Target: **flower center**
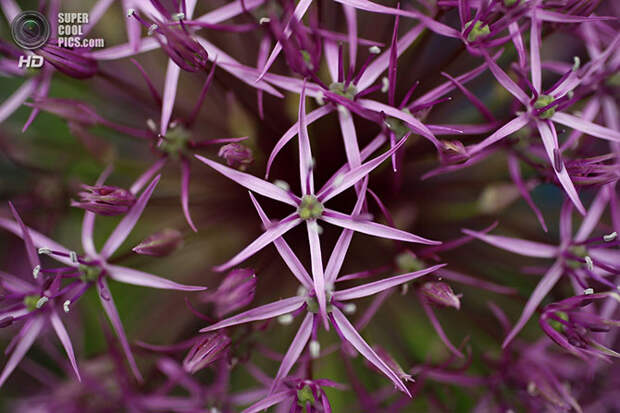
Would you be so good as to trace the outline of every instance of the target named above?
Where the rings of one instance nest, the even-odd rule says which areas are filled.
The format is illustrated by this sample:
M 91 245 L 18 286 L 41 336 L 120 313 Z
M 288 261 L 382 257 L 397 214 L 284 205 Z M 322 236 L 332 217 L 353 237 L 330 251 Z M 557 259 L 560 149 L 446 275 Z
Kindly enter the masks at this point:
M 484 24 L 479 20 L 474 23 L 473 27 L 470 31 L 467 37 L 468 42 L 473 42 L 478 40 L 489 35 L 490 33 L 490 28 L 488 24 Z M 465 31 L 472 25 L 472 21 L 466 23 L 464 27 Z
M 159 149 L 164 152 L 173 157 L 176 158 L 182 153 L 186 151 L 188 142 L 191 136 L 188 130 L 187 130 L 181 126 L 176 126 L 169 129 L 165 137 L 164 137 L 159 145 Z
M 41 296 L 36 294 L 32 295 L 25 296 L 23 302 L 28 311 L 33 311 L 38 308 L 37 303 L 41 300 Z
M 549 321 L 549 325 L 555 330 L 560 333 L 564 332 L 566 328 L 566 326 L 558 320 L 550 319 Z M 562 311 L 559 311 L 555 312 L 555 316 L 556 316 L 562 320 L 567 321 L 568 321 L 569 318 L 567 313 Z
M 313 195 L 305 195 L 302 199 L 297 211 L 300 218 L 304 220 L 311 220 L 315 219 L 320 218 L 324 210 L 322 203 Z
M 553 97 L 549 95 L 540 95 L 534 104 L 534 108 L 539 109 L 546 107 L 554 101 Z M 544 111 L 537 116 L 542 119 L 547 119 L 551 117 L 555 114 L 555 106 Z
M 85 282 L 93 282 L 97 280 L 101 274 L 102 270 L 101 268 L 96 266 L 92 266 L 80 265 L 79 267 L 79 271 L 81 275 L 80 279 Z
M 357 93 L 356 87 L 352 84 L 349 84 L 345 89 L 345 84 L 342 82 L 334 82 L 329 85 L 329 90 L 334 93 L 342 96 L 352 101 Z
M 312 392 L 312 391 L 308 385 L 305 385 L 304 387 L 297 391 L 297 401 L 299 406 L 304 407 L 305 407 L 307 403 L 310 403 L 312 406 L 316 401 Z
M 391 117 L 387 117 L 385 120 L 385 124 L 395 135 L 397 139 L 400 139 L 410 132 L 410 130 L 406 124 L 401 120 L 397 118 Z M 410 113 L 407 108 L 402 112 Z

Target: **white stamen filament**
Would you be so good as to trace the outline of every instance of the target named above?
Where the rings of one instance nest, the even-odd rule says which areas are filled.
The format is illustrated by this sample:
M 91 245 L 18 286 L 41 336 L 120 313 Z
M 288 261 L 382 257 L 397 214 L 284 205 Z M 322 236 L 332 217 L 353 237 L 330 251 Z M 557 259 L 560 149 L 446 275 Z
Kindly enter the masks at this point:
M 275 180 L 274 182 L 274 186 L 275 185 L 281 189 L 288 191 L 290 190 L 290 187 L 288 183 L 282 180 Z
M 309 344 L 309 350 L 311 358 L 315 359 L 319 358 L 320 354 L 321 347 L 319 342 L 315 340 L 311 340 Z
M 293 316 L 290 314 L 286 314 L 282 315 L 277 318 L 278 323 L 282 325 L 289 325 L 291 324 L 293 320 Z
M 309 226 L 310 228 L 315 231 L 320 235 L 323 233 L 323 228 L 315 221 L 314 221 L 309 224 Z
M 316 96 L 315 99 L 318 105 L 322 106 L 325 105 L 324 97 L 324 93 L 321 91 L 319 91 Z
M 369 48 L 369 52 L 372 54 L 377 54 L 381 53 L 381 49 L 377 46 L 376 45 Z
M 592 261 L 591 257 L 587 256 L 584 257 L 588 270 L 593 271 L 594 269 L 593 261 Z
M 603 235 L 603 239 L 605 242 L 609 242 L 614 241 L 617 237 L 617 232 L 613 231 L 615 232 L 613 232 L 609 234 Z
M 70 307 L 71 301 L 70 300 L 66 300 L 63 304 L 63 309 L 65 313 L 68 313 L 70 311 Z
M 382 85 L 381 92 L 384 93 L 388 92 L 389 88 L 389 79 L 386 77 L 384 77 L 380 80 L 382 80 Z
M 353 314 L 355 313 L 357 308 L 355 304 L 353 303 L 349 303 L 344 305 L 343 310 L 346 314 Z
M 43 296 L 37 301 L 35 305 L 37 309 L 39 309 L 49 301 L 49 299 L 47 297 Z
M 34 278 L 37 279 L 41 269 L 41 267 L 40 265 L 36 265 L 33 269 L 32 273 Z

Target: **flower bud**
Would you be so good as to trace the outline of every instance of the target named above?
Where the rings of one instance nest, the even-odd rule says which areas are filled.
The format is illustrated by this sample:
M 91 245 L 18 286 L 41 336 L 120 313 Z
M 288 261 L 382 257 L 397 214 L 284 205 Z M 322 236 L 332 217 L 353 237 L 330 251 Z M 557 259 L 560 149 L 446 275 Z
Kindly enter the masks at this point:
M 225 159 L 227 165 L 240 170 L 244 170 L 254 161 L 251 149 L 241 144 L 235 143 L 231 143 L 221 147 L 218 153 L 218 156 Z
M 215 304 L 215 312 L 217 317 L 220 318 L 247 305 L 253 300 L 256 287 L 256 277 L 252 269 L 236 269 L 229 272 L 216 291 L 207 296 L 207 301 Z
M 405 372 L 402 368 L 393 358 L 387 351 L 381 347 L 377 346 L 373 346 L 373 349 L 377 355 L 401 380 L 405 381 L 414 381 L 411 375 Z
M 45 61 L 50 63 L 59 71 L 71 77 L 79 79 L 83 79 L 92 77 L 96 75 L 98 71 L 98 65 L 96 60 L 80 53 L 80 49 L 70 49 L 49 43 L 37 51 L 38 54 L 45 58 Z
M 100 215 L 111 216 L 119 215 L 127 212 L 136 201 L 135 196 L 130 192 L 122 188 L 110 186 L 95 186 L 81 185 L 86 191 L 78 193 L 81 202 L 71 200 L 71 206 L 84 209 Z
M 211 364 L 215 361 L 225 356 L 231 343 L 231 339 L 226 334 L 219 332 L 207 334 L 193 345 L 183 362 L 183 368 L 188 372 L 193 374 Z
M 182 246 L 183 240 L 181 232 L 174 229 L 166 228 L 149 236 L 131 250 L 138 254 L 159 257 L 168 256 Z
M 460 298 L 456 295 L 448 284 L 443 282 L 425 282 L 421 288 L 421 292 L 428 301 L 442 306 L 451 307 L 458 309 L 460 308 Z

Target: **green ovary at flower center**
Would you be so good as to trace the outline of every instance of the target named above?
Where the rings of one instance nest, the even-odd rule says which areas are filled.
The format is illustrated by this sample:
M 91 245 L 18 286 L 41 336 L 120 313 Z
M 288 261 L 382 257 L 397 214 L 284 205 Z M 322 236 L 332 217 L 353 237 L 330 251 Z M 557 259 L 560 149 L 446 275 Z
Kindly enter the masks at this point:
M 322 203 L 313 195 L 305 195 L 302 199 L 297 211 L 300 218 L 304 220 L 308 220 L 320 218 L 324 210 Z
M 307 403 L 314 404 L 316 400 L 315 400 L 314 396 L 310 387 L 306 385 L 304 387 L 297 391 L 297 401 L 299 406 L 304 407 L 305 407 Z
M 85 282 L 92 282 L 96 281 L 101 274 L 102 271 L 100 267 L 82 265 L 79 268 L 80 275 L 81 273 L 80 279 Z
M 546 107 L 554 101 L 553 97 L 549 95 L 540 95 L 534 104 L 534 108 L 539 109 Z M 555 106 L 550 108 L 539 114 L 539 118 L 543 119 L 547 119 L 552 117 L 555 113 Z
M 176 126 L 169 129 L 166 135 L 162 140 L 158 148 L 163 152 L 164 152 L 175 158 L 179 156 L 183 152 L 187 149 L 187 144 L 191 137 L 190 133 L 186 129 L 181 126 Z
M 28 311 L 32 311 L 36 309 L 37 308 L 37 304 L 41 298 L 41 297 L 42 296 L 34 294 L 36 295 L 29 295 L 25 297 L 24 298 L 23 302 Z
M 484 24 L 479 20 L 475 22 L 473 27 L 469 33 L 467 37 L 468 42 L 473 42 L 477 40 L 490 34 L 490 28 L 488 24 Z M 470 27 L 472 22 L 471 21 L 466 23 L 464 27 L 465 31 Z
M 329 87 L 330 91 L 351 100 L 353 100 L 357 92 L 356 88 L 353 84 L 349 84 L 345 89 L 344 83 L 340 82 L 332 82 Z
M 580 258 L 584 258 L 588 256 L 588 252 L 585 246 L 581 245 L 577 245 L 570 248 L 569 251 L 576 256 Z M 576 260 L 570 259 L 569 258 L 566 262 L 568 266 L 574 269 L 577 269 L 582 267 L 583 266 L 582 262 Z

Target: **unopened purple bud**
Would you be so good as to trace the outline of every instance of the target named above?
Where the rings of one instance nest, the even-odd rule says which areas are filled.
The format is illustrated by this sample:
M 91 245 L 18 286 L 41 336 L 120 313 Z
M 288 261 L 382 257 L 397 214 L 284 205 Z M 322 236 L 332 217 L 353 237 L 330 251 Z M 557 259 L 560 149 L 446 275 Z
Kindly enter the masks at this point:
M 241 144 L 235 143 L 231 143 L 221 147 L 218 153 L 218 156 L 226 160 L 227 165 L 240 170 L 245 170 L 253 161 L 253 155 L 251 149 Z
M 216 332 L 207 334 L 192 347 L 183 362 L 183 368 L 188 372 L 193 374 L 211 364 L 215 361 L 225 356 L 232 340 L 225 334 L 220 332 Z
M 84 209 L 100 215 L 111 216 L 119 215 L 127 212 L 132 205 L 136 202 L 135 196 L 130 192 L 121 188 L 110 186 L 95 186 L 81 185 L 86 191 L 78 193 L 81 202 L 71 201 L 72 206 Z
M 169 255 L 182 246 L 183 242 L 183 238 L 181 232 L 174 229 L 166 228 L 151 235 L 145 239 L 139 244 L 132 249 L 137 254 L 161 257 Z
M 373 346 L 373 349 L 378 356 L 401 380 L 405 381 L 414 381 L 411 375 L 405 372 L 402 368 L 393 358 L 386 350 L 379 346 Z
M 216 292 L 212 295 L 208 301 L 214 302 L 216 307 L 215 311 L 218 318 L 220 318 L 227 314 L 237 310 L 249 304 L 254 298 L 256 286 L 256 277 L 252 269 L 235 269 L 229 273 L 219 286 Z
M 442 306 L 451 307 L 458 309 L 460 309 L 460 301 L 459 296 L 456 295 L 448 284 L 443 282 L 426 282 L 421 286 L 421 291 L 425 298 L 431 302 Z
M 59 71 L 71 77 L 81 79 L 89 78 L 95 76 L 98 71 L 97 61 L 79 52 L 81 49 L 74 50 L 52 44 L 48 44 L 36 52 L 46 59 L 44 60 L 51 64 Z
M 14 318 L 12 316 L 8 316 L 1 319 L 0 320 L 0 328 L 3 328 L 9 326 L 13 323 Z

